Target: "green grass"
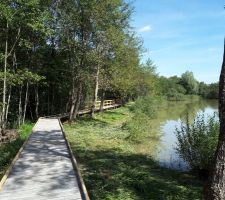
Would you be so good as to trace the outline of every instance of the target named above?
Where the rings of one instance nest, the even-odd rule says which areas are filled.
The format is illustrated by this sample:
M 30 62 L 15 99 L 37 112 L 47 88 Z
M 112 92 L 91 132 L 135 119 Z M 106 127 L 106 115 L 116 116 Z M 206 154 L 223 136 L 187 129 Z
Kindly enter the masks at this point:
M 3 176 L 5 172 L 9 166 L 19 150 L 27 138 L 30 134 L 33 126 L 33 124 L 29 123 L 25 123 L 27 124 L 22 125 L 18 131 L 19 131 L 19 137 L 15 140 L 11 142 L 4 144 L 0 145 L 0 181 Z
M 189 173 L 179 172 L 159 167 L 159 165 L 150 157 L 150 152 L 154 147 L 154 143 L 144 141 L 136 143 L 128 139 L 129 133 L 127 129 L 124 129 L 124 123 L 132 118 L 132 114 L 126 106 L 118 109 L 113 110 L 100 114 L 95 114 L 95 119 L 91 119 L 87 117 L 82 117 L 75 123 L 71 125 L 65 124 L 64 127 L 73 151 L 79 163 L 81 172 L 89 193 L 92 200 L 129 200 L 133 199 L 138 200 L 149 200 L 153 199 L 158 200 L 194 200 L 201 199 L 202 183 Z

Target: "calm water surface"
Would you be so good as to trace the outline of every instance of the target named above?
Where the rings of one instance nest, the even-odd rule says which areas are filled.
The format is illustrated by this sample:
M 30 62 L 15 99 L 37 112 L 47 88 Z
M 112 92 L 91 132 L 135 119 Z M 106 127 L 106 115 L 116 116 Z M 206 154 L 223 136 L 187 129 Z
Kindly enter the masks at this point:
M 176 127 L 179 128 L 181 121 L 184 121 L 188 113 L 190 122 L 194 120 L 199 113 L 204 113 L 205 118 L 211 116 L 216 112 L 218 112 L 218 104 L 216 100 L 208 100 L 210 101 L 203 100 L 192 102 L 168 102 L 164 109 L 159 111 L 158 118 L 155 120 L 153 120 L 153 130 L 160 135 L 157 140 L 157 144 L 155 146 L 154 156 L 156 160 L 161 164 L 159 165 L 166 167 L 181 170 L 188 170 L 187 164 L 180 158 L 175 149 L 177 140 L 176 138 L 175 131 Z

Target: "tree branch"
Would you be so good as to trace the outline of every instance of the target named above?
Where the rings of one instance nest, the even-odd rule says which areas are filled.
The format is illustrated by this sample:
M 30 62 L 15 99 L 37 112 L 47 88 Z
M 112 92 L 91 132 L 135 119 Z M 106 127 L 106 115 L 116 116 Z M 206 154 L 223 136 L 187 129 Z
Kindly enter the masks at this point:
M 19 27 L 18 31 L 15 42 L 14 43 L 12 47 L 7 56 L 8 58 L 12 53 L 12 52 L 14 49 L 16 45 L 16 44 L 18 41 L 20 37 L 20 32 L 21 28 Z

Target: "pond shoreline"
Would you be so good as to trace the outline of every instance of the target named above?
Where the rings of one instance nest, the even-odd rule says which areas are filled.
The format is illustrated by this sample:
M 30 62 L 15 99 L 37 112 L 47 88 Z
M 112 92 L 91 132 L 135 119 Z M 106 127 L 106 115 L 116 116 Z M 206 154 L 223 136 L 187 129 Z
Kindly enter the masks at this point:
M 161 132 L 160 142 L 158 144 L 158 152 L 155 156 L 156 160 L 160 162 L 162 166 L 178 170 L 185 171 L 189 170 L 188 166 L 182 158 L 180 158 L 175 149 L 176 147 L 177 139 L 175 133 L 176 128 L 180 127 L 182 121 L 185 122 L 188 115 L 188 117 L 190 122 L 193 122 L 196 117 L 200 114 L 204 114 L 205 119 L 217 112 L 218 103 L 217 100 L 202 100 L 200 99 L 196 101 L 177 102 L 175 103 L 169 101 L 163 104 L 163 109 L 158 110 L 158 114 L 157 119 L 153 119 L 152 122 L 156 124 L 160 128 L 159 132 Z M 156 120 L 160 120 L 160 124 L 158 121 Z

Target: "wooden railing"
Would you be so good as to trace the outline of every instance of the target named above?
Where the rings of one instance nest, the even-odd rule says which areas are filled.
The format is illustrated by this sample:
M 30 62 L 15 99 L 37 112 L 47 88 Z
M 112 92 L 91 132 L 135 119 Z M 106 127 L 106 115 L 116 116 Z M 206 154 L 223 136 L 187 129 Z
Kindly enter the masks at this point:
M 122 105 L 118 103 L 117 104 L 115 100 L 104 100 L 103 105 L 103 110 L 106 110 L 119 107 Z M 57 118 L 64 119 L 68 118 L 69 114 L 70 113 L 60 113 L 62 114 L 58 114 L 47 116 L 44 117 L 46 118 Z M 87 114 L 91 112 L 91 104 L 92 106 L 91 101 L 90 103 L 83 108 L 83 109 L 78 112 L 78 116 L 79 115 Z M 95 111 L 100 111 L 101 101 L 96 101 L 95 107 Z
M 115 100 L 104 100 L 103 104 L 103 108 L 104 107 L 115 105 Z M 101 101 L 96 101 L 95 107 L 96 109 L 100 109 L 101 103 Z

